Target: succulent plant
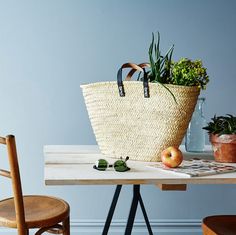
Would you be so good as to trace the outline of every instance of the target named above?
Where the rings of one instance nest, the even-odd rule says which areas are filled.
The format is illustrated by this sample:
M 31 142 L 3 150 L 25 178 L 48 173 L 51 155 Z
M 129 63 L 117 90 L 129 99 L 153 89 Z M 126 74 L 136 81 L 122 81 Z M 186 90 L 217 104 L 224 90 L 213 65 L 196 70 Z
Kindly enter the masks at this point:
M 202 128 L 208 131 L 208 133 L 221 135 L 226 134 L 236 134 L 236 116 L 235 116 L 228 114 L 225 116 L 219 116 L 217 117 L 216 115 L 211 119 L 212 121 L 208 123 L 209 124 L 205 127 Z

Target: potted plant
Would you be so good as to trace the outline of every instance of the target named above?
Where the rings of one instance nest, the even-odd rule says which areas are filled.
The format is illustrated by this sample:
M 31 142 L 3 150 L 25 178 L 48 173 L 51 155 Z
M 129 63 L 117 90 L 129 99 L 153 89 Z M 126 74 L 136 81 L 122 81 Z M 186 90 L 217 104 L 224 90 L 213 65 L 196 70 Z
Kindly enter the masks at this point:
M 212 121 L 208 123 L 209 124 L 205 127 L 203 129 L 207 130 L 209 134 L 209 139 L 213 147 L 214 156 L 216 161 L 219 162 L 230 162 L 235 163 L 236 161 L 236 116 L 234 116 L 229 114 L 225 116 L 216 116 L 216 115 L 211 119 Z

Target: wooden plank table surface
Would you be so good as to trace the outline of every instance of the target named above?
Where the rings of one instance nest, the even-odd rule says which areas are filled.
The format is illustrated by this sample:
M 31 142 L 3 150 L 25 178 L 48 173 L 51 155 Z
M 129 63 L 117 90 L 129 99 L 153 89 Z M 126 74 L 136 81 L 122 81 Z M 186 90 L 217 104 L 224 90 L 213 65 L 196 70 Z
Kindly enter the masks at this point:
M 200 177 L 191 177 L 179 175 L 175 173 L 167 172 L 150 167 L 154 162 L 141 162 L 128 160 L 127 164 L 132 170 L 125 172 L 116 172 L 113 168 L 109 168 L 105 171 L 98 171 L 93 168 L 94 162 L 100 158 L 106 158 L 111 165 L 116 159 L 113 159 L 105 157 L 99 152 L 98 146 L 94 145 L 44 145 L 45 166 L 44 169 L 45 184 L 48 185 L 117 185 L 133 184 L 131 185 L 140 184 L 155 184 L 163 190 L 186 190 L 185 184 L 236 184 L 236 173 L 215 174 L 215 175 Z M 207 151 L 203 153 L 188 153 L 184 151 L 184 147 L 180 146 L 186 160 L 195 157 L 205 159 L 213 159 L 213 157 L 210 146 L 206 146 Z M 169 189 L 168 185 L 172 185 Z
M 203 177 L 191 177 L 179 175 L 175 173 L 161 170 L 150 166 L 155 163 L 149 162 L 141 162 L 128 160 L 127 164 L 131 169 L 130 171 L 122 172 L 116 172 L 113 168 L 109 168 L 105 171 L 99 171 L 92 168 L 98 158 L 104 158 L 108 160 L 109 164 L 113 164 L 116 159 L 113 159 L 105 157 L 99 152 L 98 146 L 93 145 L 49 145 L 44 147 L 45 164 L 44 173 L 46 185 L 116 185 L 116 188 L 106 220 L 103 230 L 102 235 L 108 235 L 110 226 L 120 193 L 122 185 L 129 184 L 133 185 L 133 196 L 124 235 L 131 235 L 138 204 L 141 206 L 148 232 L 148 234 L 153 235 L 152 229 L 148 217 L 142 198 L 140 190 L 140 185 L 145 184 L 152 184 L 157 186 L 162 190 L 178 190 L 185 191 L 187 187 L 187 184 L 236 184 L 236 173 L 217 174 Z M 210 146 L 207 146 L 207 151 L 203 153 L 188 153 L 184 151 L 184 146 L 180 146 L 184 155 L 184 159 L 196 158 L 209 159 L 213 159 L 213 157 Z

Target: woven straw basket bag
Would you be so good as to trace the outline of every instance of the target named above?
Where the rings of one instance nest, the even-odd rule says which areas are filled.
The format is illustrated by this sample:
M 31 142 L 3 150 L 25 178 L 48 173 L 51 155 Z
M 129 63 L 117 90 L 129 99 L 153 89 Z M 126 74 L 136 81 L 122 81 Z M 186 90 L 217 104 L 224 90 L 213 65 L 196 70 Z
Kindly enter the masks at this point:
M 136 64 L 127 63 L 122 66 L 118 72 L 117 82 L 101 82 L 84 85 L 81 85 L 88 113 L 95 136 L 100 149 L 101 153 L 109 157 L 117 158 L 129 156 L 129 159 L 143 161 L 160 161 L 160 155 L 161 151 L 170 146 L 179 146 L 184 136 L 196 104 L 198 96 L 200 91 L 198 87 L 192 87 L 172 85 L 165 85 L 173 94 L 176 99 L 176 103 L 168 90 L 160 84 L 156 83 L 148 83 L 145 74 L 145 70 Z M 128 67 L 133 68 L 127 77 L 129 80 L 135 70 L 144 71 L 144 81 L 122 81 L 122 69 Z

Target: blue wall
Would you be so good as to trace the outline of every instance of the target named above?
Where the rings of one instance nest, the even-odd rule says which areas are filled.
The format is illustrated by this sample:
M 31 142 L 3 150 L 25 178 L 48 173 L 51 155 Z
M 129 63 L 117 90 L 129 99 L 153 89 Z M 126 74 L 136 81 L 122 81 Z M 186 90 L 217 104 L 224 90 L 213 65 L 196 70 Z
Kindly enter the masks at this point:
M 152 32 L 160 31 L 163 51 L 167 50 L 171 44 L 175 44 L 174 58 L 187 57 L 194 59 L 201 58 L 208 69 L 210 81 L 207 91 L 202 94 L 206 97 L 205 114 L 208 121 L 214 114 L 236 113 L 235 99 L 236 75 L 236 42 L 236 1 L 202 0 L 196 1 L 178 0 L 116 0 L 74 0 L 8 1 L 0 0 L 0 99 L 1 103 L 0 128 L 0 135 L 16 134 L 23 181 L 23 188 L 25 193 L 51 194 L 61 196 L 70 202 L 72 209 L 72 219 L 75 225 L 82 221 L 88 221 L 92 226 L 94 221 L 103 223 L 114 187 L 110 186 L 99 187 L 93 186 L 45 187 L 43 179 L 43 145 L 56 144 L 96 144 L 88 118 L 79 84 L 115 79 L 117 69 L 122 63 L 130 61 L 138 63 L 148 60 L 148 49 Z M 155 186 L 144 186 L 142 190 L 151 221 L 158 224 L 161 220 L 168 228 L 168 223 L 181 221 L 185 225 L 199 223 L 200 219 L 208 214 L 219 213 L 236 213 L 234 199 L 236 191 L 234 186 L 197 186 L 190 186 L 188 192 L 160 192 Z M 116 221 L 124 221 L 128 214 L 130 198 L 130 187 L 126 186 L 120 202 L 125 207 L 119 207 L 115 217 Z M 3 197 L 10 193 L 10 189 L 4 181 Z M 195 234 L 192 229 L 188 234 Z M 140 212 L 138 218 L 142 219 Z

